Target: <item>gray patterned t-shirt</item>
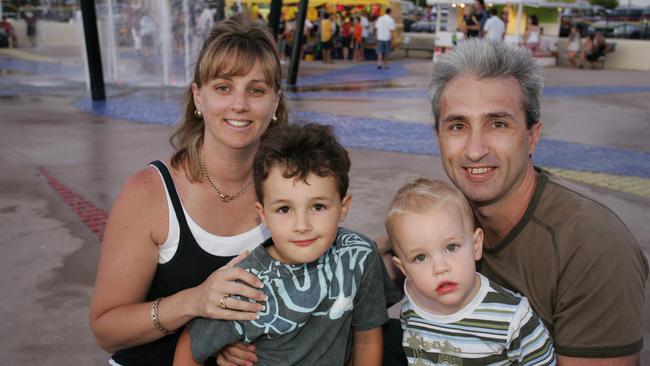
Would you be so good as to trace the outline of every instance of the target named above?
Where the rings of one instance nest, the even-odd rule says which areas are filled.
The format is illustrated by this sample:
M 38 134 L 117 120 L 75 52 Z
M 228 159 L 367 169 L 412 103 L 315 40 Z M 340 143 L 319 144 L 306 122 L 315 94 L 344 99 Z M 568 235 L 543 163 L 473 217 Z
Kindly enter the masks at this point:
M 271 238 L 256 248 L 249 257 L 238 265 L 257 276 L 264 285 L 263 291 L 268 297 L 265 310 L 256 321 L 232 321 L 198 318 L 188 324 L 194 358 L 202 362 L 228 344 L 238 341 L 256 344 L 257 366 L 272 365 L 325 365 L 329 366 L 344 365 L 350 356 L 352 331 L 365 331 L 382 325 L 388 320 L 383 277 L 385 271 L 375 246 L 372 241 L 361 235 L 340 227 L 335 242 L 318 260 L 307 264 L 287 265 L 274 260 L 264 247 L 272 244 Z

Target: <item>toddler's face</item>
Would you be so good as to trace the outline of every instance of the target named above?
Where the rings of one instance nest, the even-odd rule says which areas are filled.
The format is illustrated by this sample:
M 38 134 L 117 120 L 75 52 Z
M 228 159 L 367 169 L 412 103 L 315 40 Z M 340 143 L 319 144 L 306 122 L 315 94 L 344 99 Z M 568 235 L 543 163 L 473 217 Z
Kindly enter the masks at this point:
M 446 315 L 455 313 L 471 301 L 480 288 L 480 281 L 475 270 L 475 262 L 481 258 L 483 234 L 481 229 L 472 230 L 471 225 L 463 215 L 460 207 L 454 204 L 444 204 L 422 213 L 406 212 L 395 217 L 391 226 L 395 241 L 394 246 L 398 257 L 393 258 L 394 262 L 407 278 L 407 289 L 417 305 L 434 314 Z
M 335 180 L 332 176 L 322 177 L 312 174 L 307 177 L 307 183 L 293 178 L 283 178 L 284 167 L 276 166 L 271 169 L 267 178 L 263 183 L 264 197 L 264 204 L 256 203 L 257 211 L 265 225 L 270 229 L 274 244 L 268 248 L 269 254 L 275 259 L 287 264 L 308 263 L 318 259 L 331 245 L 335 239 L 339 222 L 345 219 L 350 201 L 349 195 L 341 199 Z

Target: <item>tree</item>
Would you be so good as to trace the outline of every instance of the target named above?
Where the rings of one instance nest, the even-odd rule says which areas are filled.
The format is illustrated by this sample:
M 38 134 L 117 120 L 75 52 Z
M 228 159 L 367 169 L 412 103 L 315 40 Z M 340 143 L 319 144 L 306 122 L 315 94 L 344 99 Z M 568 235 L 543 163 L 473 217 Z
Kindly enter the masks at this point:
M 619 4 L 618 0 L 590 0 L 591 5 L 598 5 L 603 7 L 607 9 L 611 9 L 615 8 L 619 6 Z

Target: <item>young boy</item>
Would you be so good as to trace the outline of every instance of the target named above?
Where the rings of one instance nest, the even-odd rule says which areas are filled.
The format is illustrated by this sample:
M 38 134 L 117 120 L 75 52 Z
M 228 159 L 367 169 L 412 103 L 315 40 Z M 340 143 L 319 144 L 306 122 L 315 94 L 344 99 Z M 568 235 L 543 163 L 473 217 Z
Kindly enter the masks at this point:
M 383 281 L 383 264 L 372 241 L 354 232 L 338 227 L 338 223 L 344 221 L 352 198 L 347 194 L 350 163 L 347 152 L 337 141 L 330 127 L 312 124 L 303 127 L 292 125 L 274 130 L 264 139 L 256 156 L 253 169 L 258 199 L 256 207 L 263 223 L 270 229 L 271 238 L 255 249 L 239 266 L 256 275 L 264 285 L 263 291 L 269 297 L 257 321 L 232 321 L 198 318 L 189 323 L 177 345 L 174 365 L 184 365 L 202 362 L 228 344 L 239 341 L 255 344 L 258 361 L 255 365 L 345 365 L 351 360 L 353 365 L 380 365 L 382 356 L 382 325 L 388 320 Z
M 483 231 L 475 226 L 471 208 L 461 192 L 442 182 L 420 178 L 403 186 L 394 197 L 386 218 L 386 228 L 396 254 L 392 261 L 407 277 L 404 285 L 405 295 L 401 316 L 404 333 L 402 343 L 409 365 L 510 365 L 554 365 L 556 360 L 551 337 L 525 298 L 501 287 L 476 272 L 475 263 L 482 255 Z

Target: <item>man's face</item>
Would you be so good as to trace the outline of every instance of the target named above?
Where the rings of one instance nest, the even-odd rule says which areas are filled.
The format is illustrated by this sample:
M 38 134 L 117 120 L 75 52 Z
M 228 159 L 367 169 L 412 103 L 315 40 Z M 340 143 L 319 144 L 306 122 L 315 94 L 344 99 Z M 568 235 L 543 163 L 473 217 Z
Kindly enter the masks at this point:
M 526 128 L 525 114 L 522 108 L 522 91 L 517 81 L 513 78 L 499 78 L 481 79 L 468 75 L 453 78 L 445 88 L 441 97 L 438 133 L 438 138 L 443 166 L 450 179 L 463 193 L 472 202 L 479 205 L 495 203 L 510 197 L 517 191 L 532 164 L 529 156 L 534 150 L 540 135 L 541 123 L 537 123 L 530 129 Z

